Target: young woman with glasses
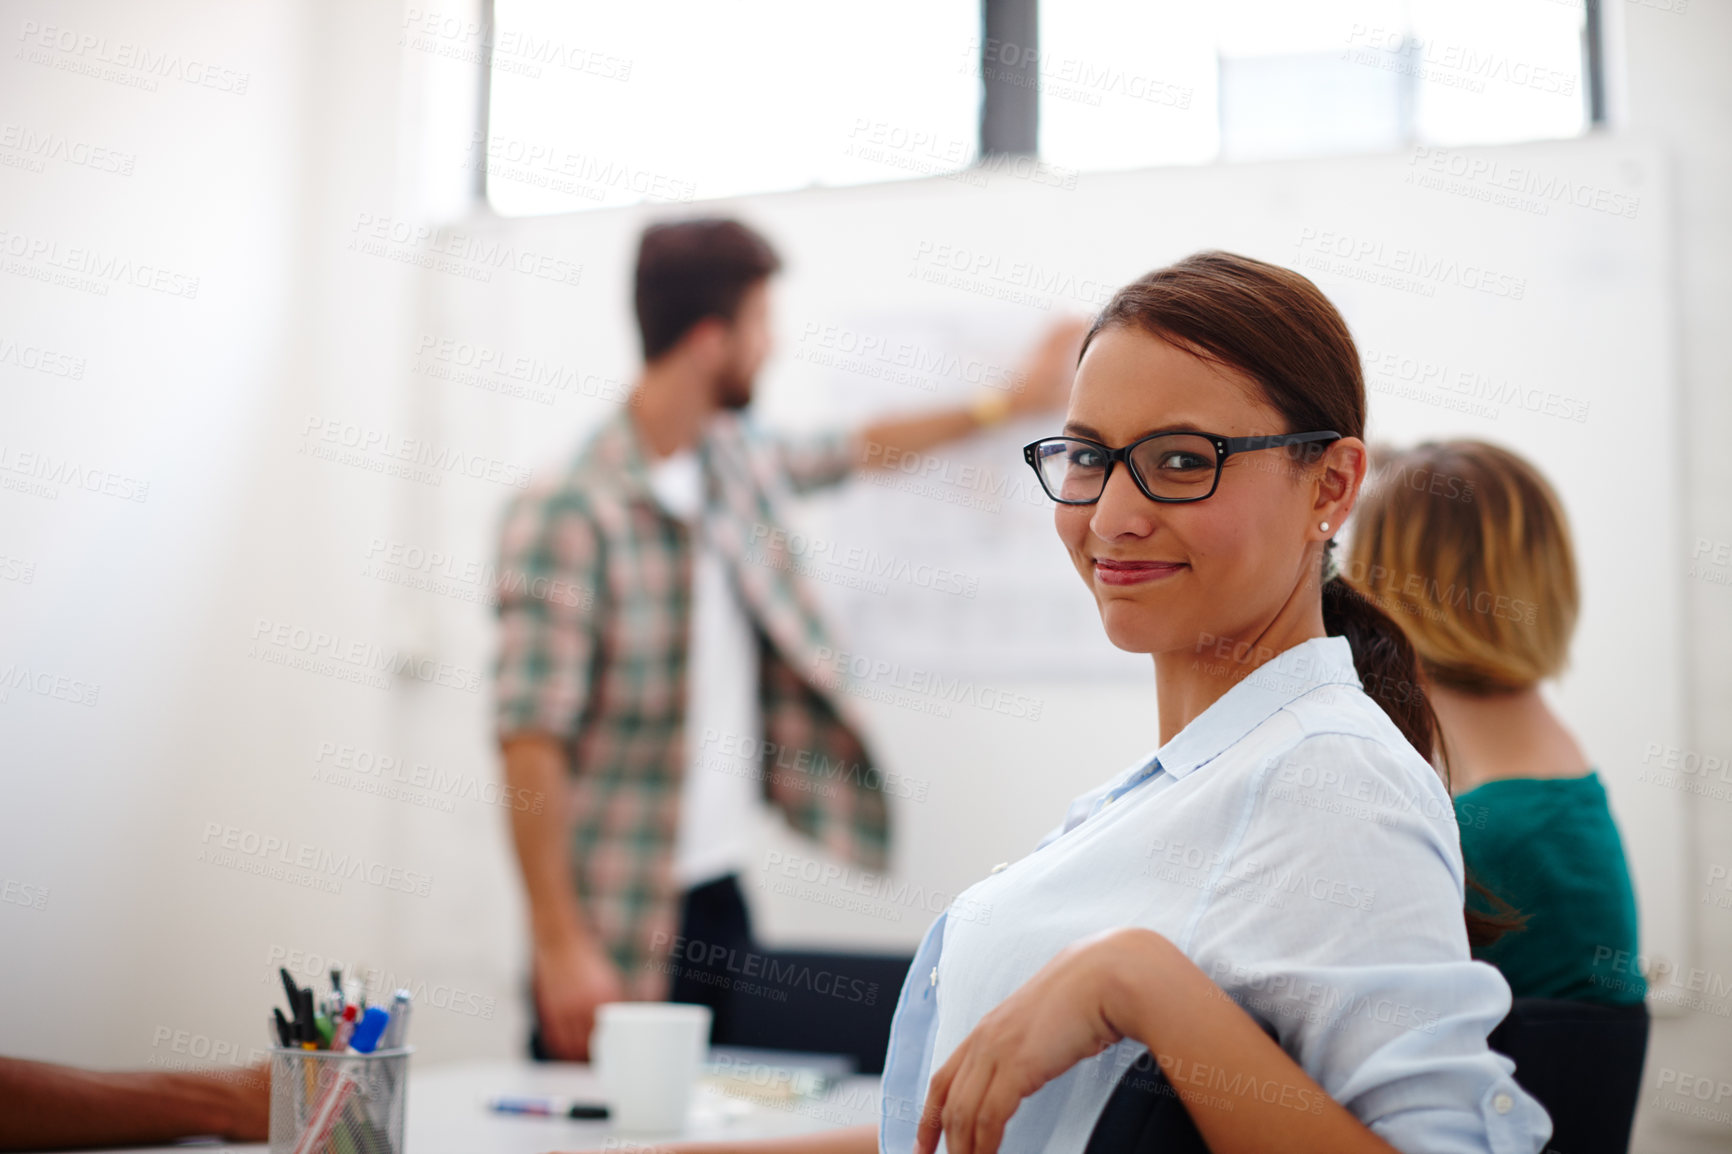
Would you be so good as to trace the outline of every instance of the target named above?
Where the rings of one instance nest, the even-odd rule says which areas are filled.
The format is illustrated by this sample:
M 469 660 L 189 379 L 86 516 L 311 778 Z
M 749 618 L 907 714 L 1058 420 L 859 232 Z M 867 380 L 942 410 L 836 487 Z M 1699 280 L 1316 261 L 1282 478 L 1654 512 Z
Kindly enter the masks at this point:
M 1056 502 L 1055 527 L 1115 646 L 1153 658 L 1156 753 L 1079 800 L 1036 850 L 968 888 L 926 933 L 898 1002 L 884 1074 L 881 1126 L 788 1142 L 783 1151 L 921 1150 L 1082 1152 L 1112 1090 L 1133 1063 L 1159 1066 L 1215 1154 L 1279 1151 L 1539 1151 L 1550 1121 L 1485 1042 L 1510 1005 L 1509 989 L 1494 968 L 1471 961 L 1460 846 L 1448 791 L 1429 763 L 1435 723 L 1416 682 L 1413 652 L 1396 624 L 1332 573 L 1329 550 L 1366 477 L 1365 397 L 1358 354 L 1341 316 L 1304 276 L 1256 260 L 1208 251 L 1142 277 L 1112 298 L 1085 339 L 1063 434 L 1030 444 L 1025 455 Z

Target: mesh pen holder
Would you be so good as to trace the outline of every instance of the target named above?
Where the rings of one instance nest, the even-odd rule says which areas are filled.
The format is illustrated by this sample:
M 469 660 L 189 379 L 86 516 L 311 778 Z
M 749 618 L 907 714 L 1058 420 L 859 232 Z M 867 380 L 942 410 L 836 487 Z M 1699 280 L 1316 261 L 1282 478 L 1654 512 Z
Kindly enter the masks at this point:
M 413 1046 L 364 1054 L 278 1048 L 271 1050 L 270 1154 L 403 1154 L 409 1058 Z

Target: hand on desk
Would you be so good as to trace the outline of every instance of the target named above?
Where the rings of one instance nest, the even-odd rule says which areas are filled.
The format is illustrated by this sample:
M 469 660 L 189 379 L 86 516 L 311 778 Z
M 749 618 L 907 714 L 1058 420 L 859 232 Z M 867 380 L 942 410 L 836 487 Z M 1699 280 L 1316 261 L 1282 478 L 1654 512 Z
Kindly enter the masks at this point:
M 194 1136 L 217 1135 L 230 1141 L 259 1142 L 268 1138 L 269 1100 L 269 1066 L 260 1065 L 244 1069 L 179 1072 L 147 1071 L 90 1071 L 47 1063 L 0 1058 L 0 1150 L 37 1150 L 120 1145 L 158 1145 Z
M 625 990 L 619 973 L 607 955 L 591 944 L 537 944 L 534 953 L 534 990 L 543 1043 L 553 1058 L 572 1061 L 586 1061 L 589 1057 L 588 1046 L 597 1008 L 604 1003 L 624 1000 Z

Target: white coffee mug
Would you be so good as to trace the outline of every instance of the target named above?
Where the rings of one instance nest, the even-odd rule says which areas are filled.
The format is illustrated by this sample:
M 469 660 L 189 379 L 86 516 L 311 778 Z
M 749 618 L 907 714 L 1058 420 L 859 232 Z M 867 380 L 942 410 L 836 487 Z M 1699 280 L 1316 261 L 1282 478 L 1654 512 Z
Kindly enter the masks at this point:
M 620 1132 L 672 1134 L 683 1131 L 694 1090 L 707 1050 L 712 1011 L 706 1006 L 672 1003 L 607 1003 L 599 1007 L 590 1043 L 590 1056 L 609 1101 L 611 1126 Z

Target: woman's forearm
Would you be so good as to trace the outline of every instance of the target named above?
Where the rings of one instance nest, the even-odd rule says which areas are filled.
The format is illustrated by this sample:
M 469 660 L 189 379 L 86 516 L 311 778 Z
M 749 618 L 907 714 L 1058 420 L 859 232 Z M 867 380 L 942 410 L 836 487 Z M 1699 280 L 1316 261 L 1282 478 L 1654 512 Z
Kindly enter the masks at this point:
M 1302 1154 L 1392 1154 L 1393 1149 L 1324 1091 L 1261 1027 L 1167 939 L 1148 930 L 1125 930 L 1109 971 L 1108 1018 L 1117 1031 L 1147 1046 L 1214 1154 L 1256 1154 L 1273 1149 Z

